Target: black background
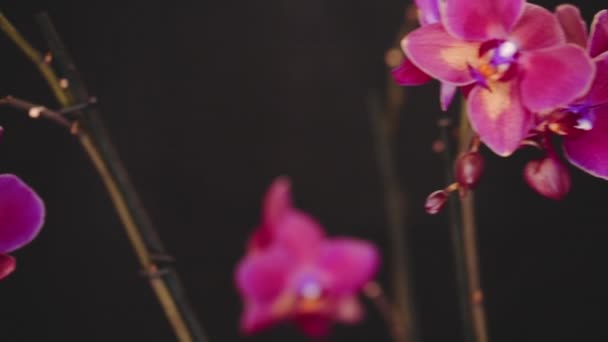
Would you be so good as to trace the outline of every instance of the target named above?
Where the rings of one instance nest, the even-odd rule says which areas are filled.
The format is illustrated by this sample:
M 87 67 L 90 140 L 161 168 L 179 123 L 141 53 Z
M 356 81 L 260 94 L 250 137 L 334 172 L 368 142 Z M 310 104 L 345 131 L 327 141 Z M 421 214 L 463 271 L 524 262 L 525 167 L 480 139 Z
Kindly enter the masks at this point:
M 112 138 L 179 269 L 193 304 L 212 341 L 304 341 L 294 329 L 286 325 L 249 339 L 238 335 L 239 302 L 231 275 L 248 235 L 258 220 L 261 196 L 275 175 L 291 175 L 297 204 L 318 218 L 332 235 L 353 235 L 387 245 L 381 182 L 376 165 L 365 99 L 371 89 L 381 89 L 385 83 L 384 51 L 392 44 L 403 17 L 405 2 L 394 0 L 141 1 L 1 0 L 0 9 L 42 50 L 45 46 L 32 15 L 41 10 L 49 11 L 93 93 L 97 96 Z M 76 140 L 49 122 L 30 120 L 12 109 L 0 108 L 0 123 L 6 130 L 0 146 L 0 171 L 19 174 L 47 201 L 47 223 L 38 240 L 16 253 L 19 269 L 0 285 L 0 341 L 172 341 L 174 336 L 143 277 L 102 185 Z M 608 184 L 573 169 L 573 192 L 562 203 L 545 200 L 528 189 L 521 179 L 522 166 L 535 154 L 525 150 L 506 160 L 484 151 L 489 163 L 477 195 L 483 279 L 492 342 L 537 341 L 606 341 L 606 261 Z M 409 89 L 407 109 L 402 115 L 396 143 L 399 175 L 409 197 L 408 219 L 415 272 L 415 291 L 424 342 L 460 341 L 460 334 L 446 215 L 428 216 L 421 210 L 425 195 L 444 185 L 441 158 L 430 150 L 437 135 L 437 84 Z M 5 37 L 0 36 L 0 96 L 9 94 L 54 107 L 53 98 L 35 69 Z M 334 329 L 333 341 L 389 341 L 378 314 L 370 308 L 367 320 L 360 326 Z M 582 11 L 588 20 L 603 5 L 589 1 Z M 386 284 L 388 266 L 386 262 L 379 278 Z M 553 8 L 558 2 L 545 1 L 543 5 Z

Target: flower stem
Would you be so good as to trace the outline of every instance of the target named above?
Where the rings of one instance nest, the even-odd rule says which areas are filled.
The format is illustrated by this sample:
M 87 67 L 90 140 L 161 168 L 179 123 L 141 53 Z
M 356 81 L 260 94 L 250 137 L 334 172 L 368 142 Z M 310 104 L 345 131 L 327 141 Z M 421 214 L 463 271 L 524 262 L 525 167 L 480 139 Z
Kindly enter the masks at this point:
M 458 285 L 464 336 L 466 342 L 488 342 L 486 327 L 485 311 L 483 304 L 483 294 L 481 290 L 474 213 L 474 200 L 472 191 L 468 190 L 459 197 L 460 201 L 453 200 L 449 202 L 450 227 L 454 253 L 455 271 Z M 453 165 L 455 158 L 455 153 L 451 135 L 453 126 L 451 119 L 446 116 L 437 121 L 441 132 L 441 137 L 445 144 L 445 148 L 443 154 L 446 167 L 445 177 L 448 184 L 454 180 Z M 466 105 L 463 100 L 461 111 L 460 125 L 458 131 L 458 154 L 468 151 L 473 134 L 467 118 Z M 458 192 L 454 192 L 452 196 L 458 196 Z
M 488 338 L 485 309 L 483 302 L 483 292 L 481 286 L 479 255 L 477 245 L 477 231 L 475 219 L 475 208 L 474 195 L 472 191 L 467 191 L 461 198 L 460 202 L 462 223 L 462 237 L 464 258 L 468 289 L 468 296 L 470 303 L 472 329 L 476 342 L 488 342 Z M 470 142 L 473 137 L 473 132 L 467 117 L 467 110 L 466 101 L 462 101 L 459 131 L 459 153 L 463 153 L 467 151 Z
M 399 318 L 395 308 L 387 297 L 381 286 L 376 282 L 370 282 L 363 288 L 363 294 L 370 299 L 384 320 L 392 335 L 395 342 L 404 342 L 409 341 L 407 335 L 407 331 L 406 327 L 402 325 L 398 318 Z
M 84 105 L 82 110 L 78 112 L 78 130 L 71 130 L 78 138 L 83 148 L 91 160 L 107 190 L 137 257 L 157 298 L 179 341 L 183 342 L 196 341 L 208 341 L 187 300 L 174 267 L 166 262 L 172 259 L 167 254 L 163 245 L 131 182 L 109 139 L 96 108 Z M 59 69 L 68 82 L 66 87 L 42 56 L 14 27 L 0 12 L 0 28 L 23 52 L 38 68 L 49 85 L 62 108 L 76 108 L 81 104 L 90 102 L 88 93 L 69 54 L 65 48 L 48 16 L 44 13 L 36 16 Z
M 396 173 L 396 167 L 391 146 L 393 139 L 392 133 L 396 129 L 389 118 L 397 118 L 397 113 L 384 113 L 377 96 L 372 95 L 369 100 L 370 113 L 377 160 L 380 173 L 382 179 L 387 223 L 390 245 L 392 289 L 395 302 L 395 310 L 391 310 L 393 317 L 391 321 L 400 326 L 400 329 L 392 329 L 394 341 L 399 342 L 413 342 L 418 341 L 415 316 L 415 310 L 412 295 L 411 269 L 407 251 L 407 234 L 404 211 L 406 207 L 406 203 L 402 189 Z

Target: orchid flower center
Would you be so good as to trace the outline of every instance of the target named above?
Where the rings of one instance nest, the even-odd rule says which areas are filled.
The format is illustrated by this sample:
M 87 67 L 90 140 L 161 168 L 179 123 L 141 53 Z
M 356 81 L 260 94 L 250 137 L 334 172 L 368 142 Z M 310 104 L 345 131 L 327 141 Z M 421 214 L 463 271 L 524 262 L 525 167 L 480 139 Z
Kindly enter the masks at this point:
M 308 279 L 300 285 L 297 291 L 298 301 L 297 308 L 300 313 L 308 313 L 317 312 L 323 308 L 325 304 L 326 293 L 325 289 L 317 280 L 313 279 Z
M 511 74 L 510 71 L 512 70 L 519 53 L 519 50 L 516 44 L 510 41 L 492 40 L 482 44 L 479 49 L 479 59 L 476 66 L 470 65 L 468 66 L 471 76 L 475 79 L 476 83 L 486 88 L 489 88 L 489 83 L 509 79 Z
M 565 136 L 577 136 L 594 128 L 594 117 L 593 112 L 590 107 L 583 105 L 572 105 L 565 109 L 554 113 L 548 122 L 547 128 L 552 132 L 558 135 Z

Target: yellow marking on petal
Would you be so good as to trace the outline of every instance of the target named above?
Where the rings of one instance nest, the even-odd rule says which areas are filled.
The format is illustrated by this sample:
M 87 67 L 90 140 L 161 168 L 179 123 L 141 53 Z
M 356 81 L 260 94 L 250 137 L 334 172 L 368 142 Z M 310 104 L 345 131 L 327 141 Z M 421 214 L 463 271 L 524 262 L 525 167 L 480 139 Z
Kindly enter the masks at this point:
M 509 82 L 493 82 L 489 84 L 490 90 L 483 90 L 481 94 L 481 101 L 484 107 L 484 112 L 488 114 L 489 118 L 496 121 L 501 115 L 508 111 L 511 106 L 511 88 Z
M 326 304 L 326 301 L 319 299 L 301 299 L 298 304 L 297 308 L 297 312 L 305 314 L 310 313 L 315 313 L 321 311 L 325 308 Z
M 287 316 L 294 310 L 297 299 L 296 295 L 289 293 L 284 293 L 277 298 L 273 304 L 271 312 L 272 312 L 273 316 L 278 317 L 283 317 Z
M 478 69 L 479 73 L 485 78 L 489 78 L 494 75 L 497 71 L 496 68 L 495 68 L 489 64 L 482 64 Z
M 477 51 L 469 46 L 461 45 L 455 45 L 441 49 L 440 55 L 441 59 L 453 69 L 462 70 L 467 70 L 469 64 L 476 64 L 477 57 L 473 58 Z

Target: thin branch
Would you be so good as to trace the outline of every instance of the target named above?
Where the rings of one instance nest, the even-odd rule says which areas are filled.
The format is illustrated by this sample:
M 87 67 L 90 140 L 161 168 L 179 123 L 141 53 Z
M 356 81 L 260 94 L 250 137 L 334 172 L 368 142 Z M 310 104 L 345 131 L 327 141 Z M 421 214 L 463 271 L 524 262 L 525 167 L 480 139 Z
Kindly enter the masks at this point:
M 0 10 L 0 30 L 6 34 L 10 40 L 14 42 L 17 46 L 38 69 L 45 80 L 50 87 L 54 95 L 61 106 L 67 106 L 72 100 L 70 96 L 61 85 L 61 82 L 49 64 L 45 60 L 42 54 L 36 49 L 25 39 L 5 16 Z
M 394 313 L 398 316 L 393 320 L 399 322 L 405 334 L 394 336 L 395 341 L 416 341 L 416 332 L 414 323 L 415 311 L 411 291 L 411 280 L 407 249 L 407 238 L 404 211 L 406 206 L 400 183 L 397 176 L 391 143 L 392 140 L 389 133 L 390 128 L 377 98 L 372 95 L 368 101 L 370 115 L 372 126 L 375 150 L 379 170 L 382 179 L 389 240 L 390 245 L 392 288 L 394 295 L 396 309 Z
M 466 265 L 464 253 L 464 243 L 461 214 L 460 209 L 460 204 L 455 198 L 458 192 L 456 191 L 451 193 L 452 199 L 448 201 L 449 226 L 454 256 L 454 262 L 455 272 L 458 289 L 458 297 L 460 308 L 460 316 L 463 329 L 464 341 L 469 342 L 475 342 L 472 327 L 471 305 L 466 272 Z M 453 121 L 451 117 L 444 115 L 437 122 L 440 132 L 440 137 L 444 144 L 442 156 L 445 168 L 445 178 L 446 184 L 452 184 L 454 179 L 453 166 L 455 155 L 454 146 L 452 136 Z
M 472 191 L 467 191 L 461 198 L 462 233 L 464 258 L 470 304 L 472 329 L 476 342 L 487 342 L 488 338 L 485 309 L 483 302 L 483 294 L 481 283 L 478 249 L 477 246 L 477 232 L 475 220 L 475 210 L 474 195 Z M 468 120 L 466 102 L 462 101 L 459 133 L 459 152 L 463 153 L 467 151 L 470 142 L 474 135 L 472 129 Z
M 408 341 L 407 336 L 407 330 L 398 319 L 399 317 L 397 310 L 391 303 L 384 292 L 381 286 L 375 282 L 369 282 L 363 289 L 363 293 L 374 305 L 384 320 L 395 341 Z
M 157 298 L 179 341 L 185 342 L 194 341 L 208 341 L 186 298 L 175 270 L 169 263 L 161 267 L 156 263 L 168 259 L 163 245 L 131 182 L 99 118 L 97 108 L 85 106 L 79 109 L 78 105 L 90 102 L 90 97 L 72 60 L 50 20 L 46 14 L 40 14 L 37 18 L 49 46 L 62 73 L 66 77 L 67 83 L 62 81 L 44 60 L 39 52 L 29 44 L 6 18 L 0 14 L 0 28 L 25 54 L 38 68 L 51 88 L 64 111 L 80 110 L 78 138 L 99 174 L 108 192 L 138 259 Z M 62 115 L 44 108 L 41 112 L 56 119 Z
M 72 127 L 72 123 L 64 117 L 59 113 L 55 111 L 49 109 L 41 105 L 34 104 L 30 102 L 10 96 L 5 97 L 0 99 L 0 105 L 6 105 L 25 112 L 28 113 L 29 117 L 36 119 L 37 118 L 44 118 L 54 122 L 69 129 L 73 128 Z
M 483 294 L 481 290 L 476 235 L 474 200 L 472 191 L 468 190 L 460 196 L 456 192 L 451 196 L 456 196 L 459 200 L 453 200 L 449 201 L 450 228 L 453 245 L 455 268 L 458 286 L 464 337 L 466 342 L 488 342 L 485 311 L 483 304 Z M 453 146 L 451 134 L 453 127 L 452 121 L 449 117 L 445 116 L 438 120 L 442 139 L 445 143 L 444 156 L 446 182 L 450 183 L 454 180 L 453 171 L 453 165 L 455 158 L 455 147 Z M 463 153 L 469 150 L 470 143 L 474 138 L 472 130 L 467 119 L 466 104 L 463 100 L 461 111 L 460 124 L 458 132 L 458 153 Z

